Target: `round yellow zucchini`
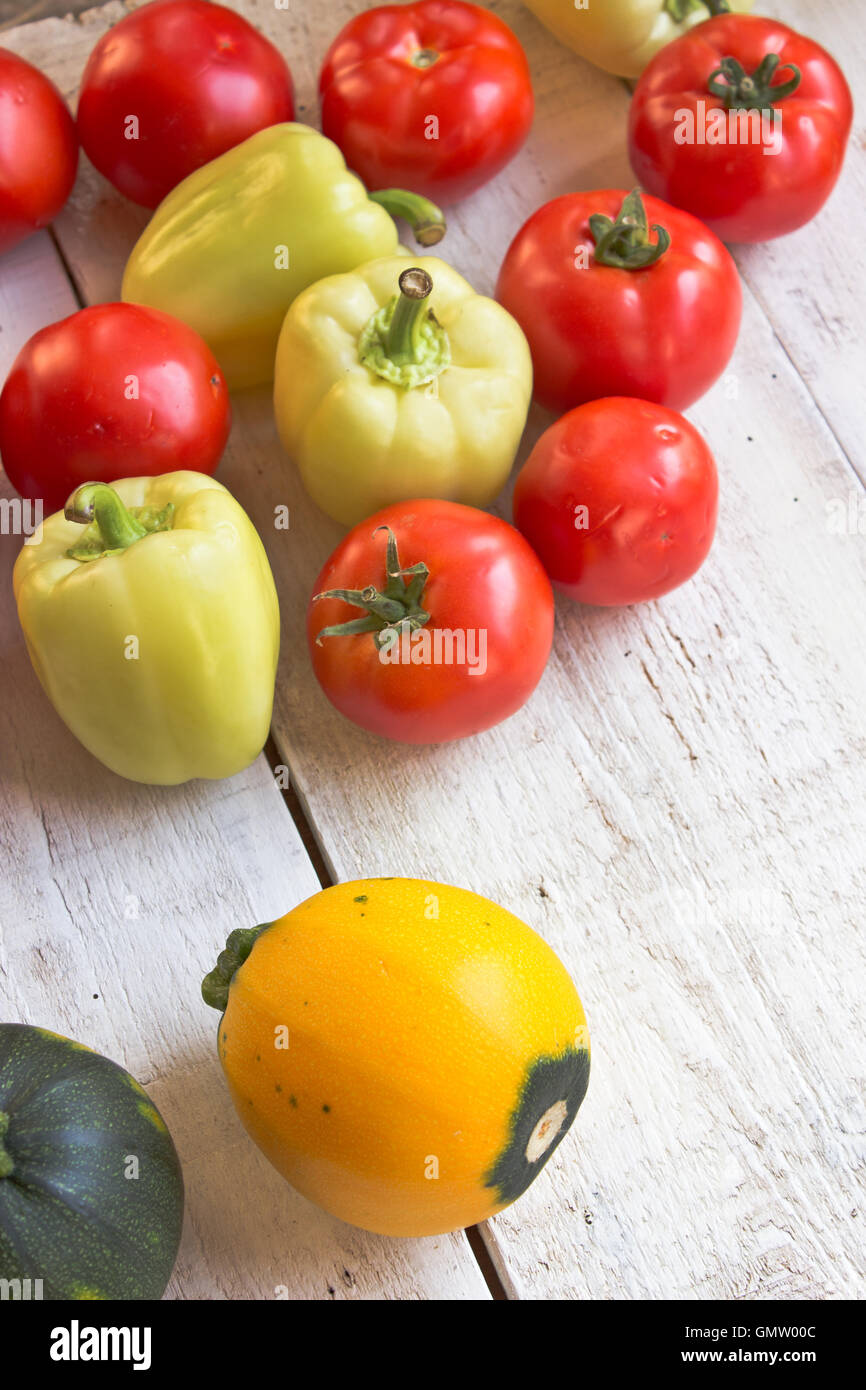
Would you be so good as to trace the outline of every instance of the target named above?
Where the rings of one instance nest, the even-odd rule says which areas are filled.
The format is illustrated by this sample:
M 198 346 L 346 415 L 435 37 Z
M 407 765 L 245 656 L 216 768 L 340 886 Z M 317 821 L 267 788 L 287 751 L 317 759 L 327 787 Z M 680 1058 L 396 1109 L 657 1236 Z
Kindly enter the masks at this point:
M 218 1035 L 219 1055 L 237 1111 L 254 1142 L 298 1191 L 336 1216 L 365 1229 L 393 1236 L 430 1236 L 480 1222 L 510 1204 L 528 1187 L 566 1133 L 586 1092 L 589 1069 L 589 1037 L 581 1001 L 563 964 L 538 935 L 512 914 L 475 893 L 429 881 L 393 878 L 339 884 L 315 895 L 273 924 L 232 933 L 217 966 L 203 983 L 204 998 L 223 1012 Z

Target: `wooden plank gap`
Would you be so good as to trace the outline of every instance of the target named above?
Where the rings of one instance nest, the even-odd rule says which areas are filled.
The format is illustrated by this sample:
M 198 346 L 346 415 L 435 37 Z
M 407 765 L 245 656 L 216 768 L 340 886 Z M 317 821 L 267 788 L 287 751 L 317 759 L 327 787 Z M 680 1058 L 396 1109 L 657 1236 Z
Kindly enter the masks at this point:
M 481 1232 L 481 1228 L 476 1225 L 465 1230 L 465 1234 L 469 1245 L 494 1301 L 509 1301 L 509 1296 L 499 1276 Z
M 68 280 L 79 309 L 87 306 L 87 302 L 58 237 L 53 224 L 46 228 L 57 256 Z
M 270 735 L 263 751 L 271 769 L 277 788 L 281 791 L 284 801 L 323 889 L 332 886 L 337 881 L 325 858 L 306 811 L 295 789 L 291 771 L 283 760 L 272 735 Z M 289 776 L 288 786 L 281 785 L 286 772 Z

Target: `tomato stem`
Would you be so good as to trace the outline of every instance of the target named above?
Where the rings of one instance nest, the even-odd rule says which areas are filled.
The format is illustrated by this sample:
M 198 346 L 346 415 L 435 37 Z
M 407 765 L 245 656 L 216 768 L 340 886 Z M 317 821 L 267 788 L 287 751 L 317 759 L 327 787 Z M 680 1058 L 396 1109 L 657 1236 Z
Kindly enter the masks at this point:
M 437 244 L 445 235 L 446 225 L 444 215 L 439 207 L 430 200 L 420 195 L 401 189 L 387 189 L 369 193 L 370 199 L 380 205 L 394 218 L 400 218 L 408 222 L 418 243 L 425 247 Z
M 419 69 L 426 69 L 434 65 L 438 60 L 440 56 L 438 51 L 431 49 L 421 49 L 414 52 L 410 57 L 410 61 L 413 66 Z
M 374 530 L 373 535 L 384 529 L 387 533 L 386 556 L 386 584 L 381 592 L 371 585 L 362 590 L 327 590 L 314 595 L 313 603 L 325 598 L 336 598 L 363 610 L 366 616 L 322 628 L 316 637 L 316 644 L 321 646 L 323 637 L 373 633 L 377 650 L 389 645 L 400 632 L 412 632 L 428 623 L 430 615 L 421 605 L 430 571 L 424 561 L 403 569 L 400 564 L 396 536 L 390 527 L 383 525 Z
M 719 67 L 711 73 L 707 83 L 710 93 L 720 99 L 728 109 L 766 110 L 793 93 L 800 84 L 802 75 L 800 69 L 792 63 L 783 64 L 781 71 L 789 70 L 792 75 L 787 81 L 774 84 L 773 80 L 781 61 L 780 55 L 772 53 L 766 55 L 754 73 L 749 75 L 736 57 L 729 56 L 722 59 Z
M 666 229 L 655 223 L 651 229 L 658 235 L 655 243 L 650 241 L 647 217 L 640 190 L 635 189 L 625 197 L 615 221 L 603 214 L 592 214 L 589 219 L 591 232 L 596 244 L 593 260 L 599 264 L 629 270 L 643 269 L 656 263 L 670 247 L 670 237 Z

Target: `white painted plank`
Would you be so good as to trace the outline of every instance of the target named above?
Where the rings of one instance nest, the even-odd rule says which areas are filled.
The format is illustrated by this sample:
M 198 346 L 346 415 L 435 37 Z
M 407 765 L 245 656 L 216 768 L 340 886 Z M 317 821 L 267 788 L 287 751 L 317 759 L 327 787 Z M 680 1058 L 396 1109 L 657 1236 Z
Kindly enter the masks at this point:
M 861 480 L 866 484 L 866 443 L 864 439 L 864 381 L 866 366 L 863 326 L 866 321 L 866 245 L 862 232 L 862 210 L 866 202 L 866 124 L 866 56 L 863 32 L 863 4 L 858 0 L 764 0 L 760 9 L 814 39 L 830 51 L 844 71 L 854 96 L 854 121 L 848 155 L 835 191 L 817 218 L 794 234 L 760 246 L 735 248 L 737 263 Z
M 531 705 L 507 725 L 468 743 L 428 752 L 379 743 L 341 720 L 319 695 L 302 652 L 303 600 L 339 529 L 315 515 L 276 445 L 265 392 L 243 397 L 223 478 L 254 514 L 269 546 L 282 598 L 284 633 L 275 729 L 335 874 L 414 872 L 461 883 L 495 897 L 536 925 L 567 960 L 585 996 L 595 1043 L 594 1076 L 584 1111 L 546 1173 L 518 1206 L 489 1225 L 488 1241 L 510 1290 L 522 1297 L 839 1297 L 857 1292 L 862 1275 L 855 1172 L 862 1143 L 862 1041 L 853 1022 L 864 969 L 855 878 L 863 842 L 861 537 L 831 534 L 828 503 L 847 500 L 854 484 L 841 453 L 791 365 L 803 363 L 786 338 L 784 352 L 754 297 L 747 294 L 744 330 L 729 379 L 691 413 L 713 441 L 723 475 L 719 543 L 699 580 L 660 603 L 617 615 L 560 604 L 555 658 Z M 506 173 L 459 209 L 443 250 L 482 289 L 489 289 L 510 236 L 537 203 L 570 187 L 626 184 L 623 87 L 568 54 L 513 0 L 496 6 L 526 42 L 541 99 L 531 144 Z M 59 236 L 88 299 L 116 294 L 130 224 L 97 176 L 85 174 Z M 295 71 L 304 116 L 312 116 L 314 72 L 327 40 L 356 4 L 275 12 L 263 0 L 238 7 L 280 42 Z M 761 256 L 748 271 L 783 334 Z M 292 508 L 292 530 L 277 534 L 269 523 L 277 502 Z M 45 61 L 67 70 L 55 39 Z M 546 419 L 535 411 L 527 445 Z

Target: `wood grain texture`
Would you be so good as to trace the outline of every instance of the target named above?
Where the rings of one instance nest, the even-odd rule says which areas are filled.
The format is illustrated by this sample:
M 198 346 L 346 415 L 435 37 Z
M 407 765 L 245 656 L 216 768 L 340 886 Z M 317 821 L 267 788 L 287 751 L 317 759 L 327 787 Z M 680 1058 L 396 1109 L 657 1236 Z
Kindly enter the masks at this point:
M 866 483 L 866 446 L 863 429 L 863 387 L 866 359 L 862 321 L 862 288 L 866 281 L 866 247 L 860 225 L 860 211 L 866 202 L 866 64 L 863 53 L 863 6 L 859 0 L 774 0 L 766 0 L 758 8 L 817 40 L 833 54 L 845 73 L 854 97 L 854 123 L 848 153 L 837 187 L 822 213 L 811 223 L 790 236 L 763 246 L 737 248 L 736 255 L 741 272 L 764 310 L 862 482 Z
M 554 656 L 538 692 L 519 716 L 481 737 L 441 749 L 407 749 L 366 736 L 336 715 L 316 687 L 302 644 L 304 606 L 319 567 L 342 532 L 313 509 L 276 440 L 266 391 L 237 397 L 232 443 L 219 475 L 254 516 L 268 547 L 281 595 L 284 639 L 273 731 L 334 877 L 413 872 L 486 892 L 535 926 L 569 964 L 586 1003 L 594 1042 L 593 1081 L 574 1130 L 530 1192 L 485 1231 L 494 1262 L 515 1298 L 804 1298 L 857 1296 L 862 1286 L 863 1041 L 856 1020 L 864 976 L 861 897 L 864 815 L 863 537 L 855 524 L 864 494 L 855 476 L 857 340 L 865 279 L 843 275 L 829 229 L 854 253 L 855 220 L 840 228 L 838 194 L 811 229 L 777 245 L 737 253 L 747 279 L 743 333 L 728 374 L 689 416 L 708 435 L 719 461 L 723 500 L 717 544 L 698 579 L 660 602 L 617 614 L 559 602 Z M 455 210 L 443 253 L 488 293 L 510 238 L 537 204 L 571 187 L 629 186 L 624 134 L 626 88 L 559 47 L 515 0 L 494 5 L 526 44 L 536 85 L 539 111 L 528 147 L 500 178 Z M 86 166 L 56 234 L 86 300 L 114 298 L 139 215 Z M 315 72 L 329 38 L 360 3 L 297 4 L 282 12 L 263 0 L 236 5 L 279 44 L 297 77 L 300 118 L 315 121 Z M 71 25 L 49 21 L 3 39 L 48 69 L 71 98 L 85 54 L 119 6 Z M 863 51 L 850 6 L 831 0 L 805 26 L 844 55 Z M 181 845 L 192 815 L 186 806 L 172 825 L 147 823 L 178 870 L 160 901 L 201 880 Z M 246 1222 L 251 1288 L 266 1255 Z M 88 818 L 68 838 L 99 859 Z M 816 348 L 812 309 L 840 327 Z M 534 409 L 521 457 L 550 419 Z M 208 1135 L 210 1090 L 194 1109 L 202 1136 Z M 290 506 L 291 530 L 274 530 L 274 507 Z M 844 178 L 863 178 L 863 155 L 855 148 Z M 811 310 L 783 290 L 807 284 Z M 203 1136 L 200 1181 L 206 1194 L 209 1169 Z M 386 1268 L 380 1290 L 399 1297 Z

